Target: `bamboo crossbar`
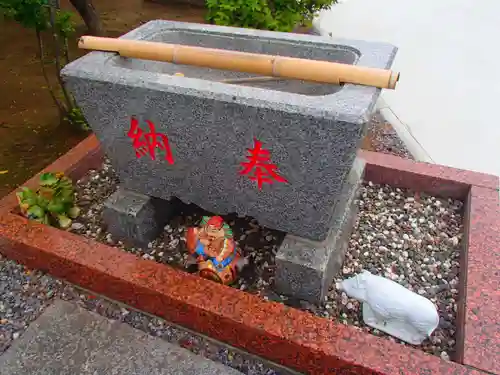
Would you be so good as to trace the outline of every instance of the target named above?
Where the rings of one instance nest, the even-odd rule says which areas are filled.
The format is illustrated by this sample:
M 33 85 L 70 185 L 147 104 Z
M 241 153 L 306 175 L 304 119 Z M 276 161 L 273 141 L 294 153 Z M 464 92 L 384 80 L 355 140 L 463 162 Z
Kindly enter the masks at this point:
M 165 43 L 87 36 L 81 36 L 78 45 L 80 49 L 114 52 L 124 57 L 167 62 L 183 65 L 188 65 L 262 75 L 264 80 L 269 80 L 274 77 L 279 78 L 302 80 L 320 83 L 335 84 L 348 83 L 388 89 L 394 89 L 399 79 L 399 73 L 388 70 L 338 63 L 280 56 L 250 53 L 220 49 L 216 49 Z M 226 83 L 232 83 L 230 79 Z

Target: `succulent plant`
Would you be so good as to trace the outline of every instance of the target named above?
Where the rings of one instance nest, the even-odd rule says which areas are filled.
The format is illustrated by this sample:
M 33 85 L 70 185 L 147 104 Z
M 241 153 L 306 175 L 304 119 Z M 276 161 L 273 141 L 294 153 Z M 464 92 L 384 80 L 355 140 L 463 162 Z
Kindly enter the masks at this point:
M 22 214 L 26 217 L 31 220 L 65 229 L 71 225 L 73 219 L 79 215 L 80 209 L 75 205 L 73 184 L 71 180 L 62 173 L 57 173 L 47 172 L 40 175 L 39 188 L 35 191 L 23 186 L 16 194 Z

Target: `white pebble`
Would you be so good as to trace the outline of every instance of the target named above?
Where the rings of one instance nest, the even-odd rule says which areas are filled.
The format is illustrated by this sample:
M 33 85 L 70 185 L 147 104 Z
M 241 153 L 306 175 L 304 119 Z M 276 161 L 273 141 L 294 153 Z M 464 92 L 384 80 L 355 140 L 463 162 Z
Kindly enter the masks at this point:
M 441 359 L 448 361 L 450 361 L 450 358 L 447 352 L 443 351 L 440 356 L 441 356 Z
M 75 230 L 79 230 L 84 228 L 84 225 L 81 223 L 77 222 L 73 222 L 71 225 L 71 229 Z
M 342 292 L 341 297 L 341 301 L 342 305 L 346 305 L 348 302 L 348 297 L 346 293 L 344 292 Z

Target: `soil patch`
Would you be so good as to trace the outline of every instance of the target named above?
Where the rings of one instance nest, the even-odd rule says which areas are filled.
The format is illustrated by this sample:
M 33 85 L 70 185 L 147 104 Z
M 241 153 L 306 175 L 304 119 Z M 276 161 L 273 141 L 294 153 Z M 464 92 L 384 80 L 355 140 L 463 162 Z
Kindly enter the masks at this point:
M 60 125 L 59 115 L 46 88 L 37 56 L 38 51 L 34 32 L 23 28 L 16 23 L 0 20 L 0 85 L 3 93 L 0 97 L 0 177 L 0 197 L 6 194 L 78 143 L 86 135 L 72 131 L 66 126 Z M 109 36 L 116 37 L 152 19 L 168 19 L 189 22 L 204 22 L 204 9 L 174 4 L 160 4 L 139 0 L 122 0 L 118 1 L 94 0 L 94 4 L 100 13 L 104 28 Z M 69 41 L 71 58 L 80 57 L 84 52 L 77 49 L 77 39 L 86 32 L 81 20 L 76 13 L 74 18 L 77 23 L 77 31 L 73 40 Z M 68 1 L 62 1 L 63 8 L 74 11 Z M 50 80 L 56 82 L 55 69 L 50 69 Z

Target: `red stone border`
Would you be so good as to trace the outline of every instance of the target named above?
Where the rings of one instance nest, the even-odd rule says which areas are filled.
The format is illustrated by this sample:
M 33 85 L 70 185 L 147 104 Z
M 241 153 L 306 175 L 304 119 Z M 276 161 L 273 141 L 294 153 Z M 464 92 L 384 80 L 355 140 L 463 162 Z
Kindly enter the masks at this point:
M 144 260 L 123 251 L 74 234 L 31 222 L 9 212 L 17 205 L 12 194 L 0 201 L 0 250 L 5 256 L 63 279 L 153 314 L 307 374 L 484 374 L 476 369 L 499 374 L 498 355 L 500 340 L 498 336 L 499 328 L 495 313 L 500 309 L 499 286 L 499 247 L 498 178 L 481 174 L 410 161 L 370 152 L 359 152 L 367 162 L 365 178 L 374 182 L 415 189 L 435 194 L 464 199 L 467 207 L 466 229 L 467 235 L 463 255 L 463 273 L 459 317 L 460 327 L 458 360 L 466 365 L 445 361 L 417 350 L 360 331 L 277 303 L 264 301 L 255 296 L 205 280 L 152 261 Z M 98 143 L 94 137 L 90 137 L 45 170 L 63 170 L 74 179 L 80 178 L 87 170 L 97 166 L 101 159 Z

